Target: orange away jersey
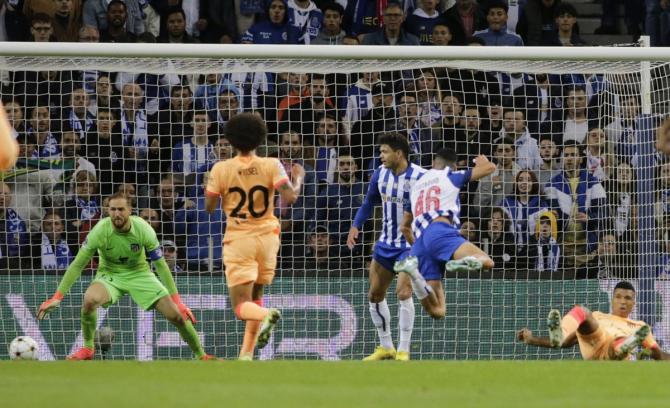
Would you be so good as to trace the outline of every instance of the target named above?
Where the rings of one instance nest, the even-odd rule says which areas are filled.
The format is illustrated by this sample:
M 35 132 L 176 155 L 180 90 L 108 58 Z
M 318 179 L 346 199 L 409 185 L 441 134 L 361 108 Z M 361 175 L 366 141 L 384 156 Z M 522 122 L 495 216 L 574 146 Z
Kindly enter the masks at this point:
M 274 196 L 275 190 L 284 184 L 290 182 L 285 170 L 277 158 L 262 158 L 254 155 L 241 157 L 237 156 L 232 159 L 216 163 L 211 171 L 206 190 L 206 194 L 221 196 L 223 209 L 227 218 L 227 224 L 224 239 L 224 243 L 241 236 L 252 236 L 264 234 L 279 230 L 279 221 L 274 215 Z
M 640 321 L 624 318 L 610 314 L 595 311 L 591 314 L 598 322 L 601 328 L 614 339 L 633 335 L 638 329 L 645 325 L 644 321 Z M 642 346 L 648 348 L 655 344 L 654 336 L 650 333 L 644 341 Z

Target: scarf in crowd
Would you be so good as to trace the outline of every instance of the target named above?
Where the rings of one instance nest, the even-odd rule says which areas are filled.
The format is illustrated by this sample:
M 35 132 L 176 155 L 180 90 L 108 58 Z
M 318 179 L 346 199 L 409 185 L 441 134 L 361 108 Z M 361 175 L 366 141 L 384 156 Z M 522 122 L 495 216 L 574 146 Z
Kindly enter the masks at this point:
M 515 241 L 517 245 L 523 245 L 527 243 L 529 236 L 535 229 L 535 225 L 540 212 L 545 211 L 547 206 L 545 202 L 539 196 L 530 197 L 527 205 L 522 203 L 513 196 L 508 196 L 503 201 L 503 206 L 512 222 L 513 233 L 515 234 Z
M 95 118 L 87 111 L 85 116 L 85 126 L 82 126 L 82 122 L 76 114 L 72 108 L 69 115 L 69 120 L 70 128 L 75 132 L 79 134 L 80 140 L 85 140 L 85 136 L 88 131 L 93 127 Z
M 94 199 L 87 201 L 80 198 L 76 198 L 76 200 L 79 216 L 79 220 L 90 220 L 97 216 L 100 212 L 100 208 L 96 200 Z
M 60 239 L 54 246 L 50 241 L 46 234 L 42 234 L 41 257 L 42 270 L 59 270 L 66 269 L 72 261 L 74 257 L 69 247 L 64 239 Z
M 547 242 L 542 243 L 538 242 L 537 246 L 538 254 L 536 265 L 536 270 L 540 272 L 547 271 L 551 271 L 553 272 L 558 270 L 560 258 L 560 246 L 554 238 L 550 238 Z
M 125 110 L 121 110 L 121 124 L 124 146 L 134 146 L 137 150 L 138 153 L 137 158 L 139 159 L 148 157 L 148 138 L 146 116 L 145 112 L 140 109 L 135 112 L 134 123 L 128 120 Z

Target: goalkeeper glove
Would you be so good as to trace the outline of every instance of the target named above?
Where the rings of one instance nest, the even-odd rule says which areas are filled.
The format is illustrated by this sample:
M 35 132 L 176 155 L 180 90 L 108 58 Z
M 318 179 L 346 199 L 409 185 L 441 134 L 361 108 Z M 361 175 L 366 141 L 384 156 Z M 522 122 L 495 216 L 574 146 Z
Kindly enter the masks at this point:
M 194 324 L 197 322 L 194 315 L 193 314 L 189 307 L 182 303 L 180 296 L 178 293 L 174 293 L 176 294 L 171 295 L 171 298 L 177 306 L 177 307 L 183 318 L 189 320 Z
M 57 290 L 56 293 L 49 299 L 43 302 L 40 306 L 38 312 L 37 318 L 40 320 L 44 319 L 50 312 L 59 307 L 61 301 L 65 296 Z

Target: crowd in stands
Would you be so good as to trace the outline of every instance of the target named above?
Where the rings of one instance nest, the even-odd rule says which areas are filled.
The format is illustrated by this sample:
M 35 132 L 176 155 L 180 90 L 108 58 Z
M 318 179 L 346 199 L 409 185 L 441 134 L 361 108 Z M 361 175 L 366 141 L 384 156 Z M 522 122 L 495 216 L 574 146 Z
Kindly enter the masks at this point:
M 296 163 L 306 168 L 304 187 L 299 201 L 291 207 L 274 198 L 282 229 L 281 259 L 293 266 L 300 262 L 323 268 L 341 268 L 368 257 L 379 217 L 365 225 L 365 244 L 351 251 L 343 244 L 357 209 L 361 206 L 372 171 L 380 165 L 375 139 L 385 131 L 406 134 L 411 148 L 410 161 L 430 167 L 432 154 L 444 146 L 456 150 L 459 168 L 471 167 L 473 158 L 484 153 L 496 163 L 497 172 L 462 191 L 462 234 L 492 255 L 497 268 L 554 272 L 576 270 L 581 277 L 609 274 L 628 276 L 635 269 L 639 206 L 634 166 L 638 156 L 640 98 L 636 88 L 613 83 L 603 75 L 487 72 L 470 69 L 427 68 L 413 71 L 350 74 L 254 73 L 204 73 L 200 75 L 82 71 L 16 71 L 0 73 L 2 100 L 22 151 L 16 167 L 0 176 L 0 268 L 61 270 L 69 265 L 89 230 L 105 215 L 105 198 L 119 190 L 129 196 L 135 213 L 151 224 L 158 233 L 167 259 L 174 272 L 222 269 L 221 243 L 226 221 L 220 210 L 210 215 L 204 209 L 204 190 L 211 165 L 235 154 L 225 138 L 225 123 L 233 116 L 246 111 L 263 116 L 269 128 L 268 142 L 258 154 L 279 158 L 289 175 Z M 5 0 L 0 7 L 0 40 L 39 41 L 210 43 L 430 45 L 582 45 L 573 5 L 561 0 L 520 0 L 512 31 L 505 0 L 418 1 L 417 5 L 397 3 L 349 0 L 346 4 L 307 0 L 240 1 L 116 0 Z M 670 211 L 670 164 L 660 160 L 654 186 L 657 230 L 665 232 Z M 666 2 L 648 1 L 650 14 L 659 3 L 664 17 Z

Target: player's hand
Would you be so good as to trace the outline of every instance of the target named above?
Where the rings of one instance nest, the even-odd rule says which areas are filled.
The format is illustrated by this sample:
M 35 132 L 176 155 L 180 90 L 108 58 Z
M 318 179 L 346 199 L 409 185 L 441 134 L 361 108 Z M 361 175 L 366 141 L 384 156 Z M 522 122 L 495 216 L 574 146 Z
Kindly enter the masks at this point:
M 517 340 L 518 340 L 524 343 L 529 344 L 530 339 L 533 337 L 532 331 L 526 328 L 523 328 L 517 332 Z
M 304 167 L 299 164 L 295 163 L 294 163 L 291 168 L 291 175 L 294 180 L 297 178 L 304 179 L 306 173 Z
M 44 319 L 49 313 L 58 308 L 64 295 L 57 291 L 51 298 L 45 301 L 40 305 L 37 316 L 38 320 Z
M 359 229 L 355 227 L 352 226 L 349 231 L 346 243 L 347 243 L 347 247 L 351 250 L 353 250 L 353 249 L 357 242 L 356 242 L 359 236 Z
M 477 166 L 481 166 L 489 164 L 490 162 L 486 156 L 484 155 L 478 155 L 474 160 L 475 165 Z
M 179 293 L 174 293 L 176 294 L 171 295 L 172 300 L 173 300 L 184 319 L 190 320 L 193 324 L 198 323 L 189 307 L 182 303 Z

